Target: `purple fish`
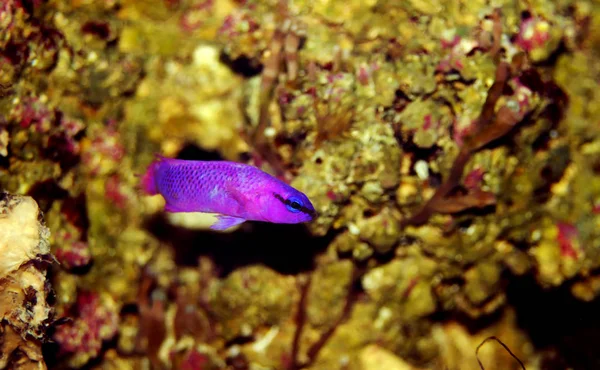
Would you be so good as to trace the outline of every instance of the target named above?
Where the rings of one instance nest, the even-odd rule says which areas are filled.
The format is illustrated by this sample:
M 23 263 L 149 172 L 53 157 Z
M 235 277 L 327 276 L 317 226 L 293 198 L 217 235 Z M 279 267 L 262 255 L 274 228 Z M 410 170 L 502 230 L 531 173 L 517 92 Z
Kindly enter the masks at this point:
M 183 160 L 158 157 L 149 167 L 141 179 L 142 190 L 149 195 L 161 194 L 166 202 L 165 211 L 170 212 L 193 212 L 216 213 L 218 220 L 210 228 L 214 230 L 225 230 L 248 220 L 292 224 L 312 221 L 316 216 L 315 209 L 306 195 L 278 179 L 250 165 L 224 161 L 203 161 Z

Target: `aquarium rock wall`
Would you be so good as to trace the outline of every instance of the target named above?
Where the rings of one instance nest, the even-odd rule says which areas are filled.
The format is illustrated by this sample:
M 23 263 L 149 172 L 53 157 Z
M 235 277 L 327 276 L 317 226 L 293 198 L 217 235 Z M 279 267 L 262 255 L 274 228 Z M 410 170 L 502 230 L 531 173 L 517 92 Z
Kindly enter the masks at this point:
M 428 0 L 0 0 L 0 369 L 137 369 L 232 370 L 599 369 L 600 318 L 600 2 L 593 0 L 452 1 Z M 311 223 L 290 225 L 248 221 L 228 231 L 211 231 L 214 215 L 164 212 L 164 198 L 143 194 L 139 178 L 158 156 L 191 160 L 223 160 L 252 164 L 309 196 L 319 216 Z

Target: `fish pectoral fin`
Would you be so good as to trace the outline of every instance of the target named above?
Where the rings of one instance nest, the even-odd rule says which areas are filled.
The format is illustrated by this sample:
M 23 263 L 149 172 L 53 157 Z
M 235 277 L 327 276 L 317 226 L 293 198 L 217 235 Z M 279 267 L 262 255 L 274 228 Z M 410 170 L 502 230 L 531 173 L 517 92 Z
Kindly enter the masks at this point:
M 214 224 L 210 226 L 210 229 L 215 230 L 220 230 L 220 231 L 229 229 L 230 228 L 238 225 L 241 224 L 246 221 L 246 220 L 247 219 L 230 216 L 222 215 L 218 215 L 217 220 Z

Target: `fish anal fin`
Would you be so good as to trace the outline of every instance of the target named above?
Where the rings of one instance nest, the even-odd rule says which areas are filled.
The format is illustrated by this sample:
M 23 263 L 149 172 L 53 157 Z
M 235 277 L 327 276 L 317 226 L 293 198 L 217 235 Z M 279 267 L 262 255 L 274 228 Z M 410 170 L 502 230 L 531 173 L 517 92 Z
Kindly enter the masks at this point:
M 217 220 L 214 224 L 210 226 L 210 229 L 215 230 L 223 231 L 233 227 L 241 224 L 246 221 L 246 219 L 237 217 L 222 215 L 218 215 Z

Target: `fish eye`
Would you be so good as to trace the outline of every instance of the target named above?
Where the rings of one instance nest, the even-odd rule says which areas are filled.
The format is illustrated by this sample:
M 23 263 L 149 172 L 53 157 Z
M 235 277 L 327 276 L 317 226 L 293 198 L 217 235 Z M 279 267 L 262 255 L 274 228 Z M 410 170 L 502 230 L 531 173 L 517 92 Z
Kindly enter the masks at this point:
M 295 197 L 290 197 L 286 202 L 286 206 L 288 210 L 295 213 L 299 212 L 302 208 L 303 206 L 303 202 L 299 199 Z

